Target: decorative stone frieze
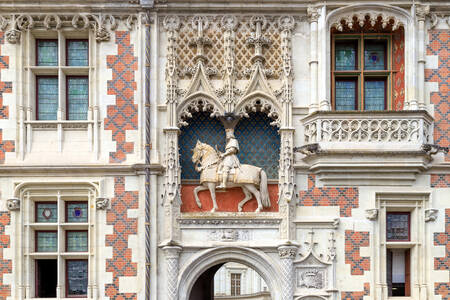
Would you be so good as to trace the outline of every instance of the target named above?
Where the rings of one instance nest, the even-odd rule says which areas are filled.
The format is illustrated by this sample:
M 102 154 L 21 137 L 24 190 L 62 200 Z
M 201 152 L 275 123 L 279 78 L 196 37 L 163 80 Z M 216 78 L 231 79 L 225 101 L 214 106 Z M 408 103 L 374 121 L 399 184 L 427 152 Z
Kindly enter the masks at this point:
M 382 29 L 389 28 L 390 25 L 393 32 L 400 27 L 406 25 L 399 18 L 390 14 L 386 12 L 382 12 L 374 10 L 364 10 L 353 12 L 343 16 L 341 15 L 334 18 L 329 21 L 331 28 L 335 28 L 339 31 L 344 31 L 344 25 L 351 29 L 354 28 L 356 22 L 361 28 L 367 23 L 372 27 L 374 27 L 380 19 Z

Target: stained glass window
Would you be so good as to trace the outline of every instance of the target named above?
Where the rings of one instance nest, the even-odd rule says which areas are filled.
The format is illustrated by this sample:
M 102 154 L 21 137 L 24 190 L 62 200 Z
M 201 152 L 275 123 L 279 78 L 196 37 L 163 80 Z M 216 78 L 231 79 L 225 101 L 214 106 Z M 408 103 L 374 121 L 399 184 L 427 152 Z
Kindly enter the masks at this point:
M 87 202 L 74 202 L 70 203 L 70 202 L 66 204 L 66 221 L 69 222 L 88 222 L 88 206 Z
M 57 213 L 57 204 L 55 203 L 41 203 L 37 202 L 36 205 L 36 222 L 43 223 L 56 223 L 58 214 Z
M 386 68 L 385 62 L 386 46 L 385 42 L 379 41 L 372 41 L 366 40 L 364 48 L 364 70 L 385 70 Z
M 86 231 L 67 231 L 66 234 L 66 243 L 67 247 L 66 251 L 69 252 L 87 252 L 88 250 L 88 232 Z
M 340 42 L 335 44 L 335 70 L 357 70 L 357 47 L 355 42 L 349 42 Z
M 410 213 L 406 212 L 407 213 L 387 213 L 386 218 L 386 236 L 387 240 L 402 241 L 410 241 L 409 233 L 410 223 L 409 225 L 410 217 Z
M 279 154 L 280 144 L 280 137 L 278 133 L 278 127 L 269 125 L 273 120 L 268 117 L 265 113 L 259 112 L 249 113 L 249 118 L 242 118 L 235 127 L 235 135 L 239 143 L 240 149 L 238 156 L 239 159 L 242 164 L 249 164 L 263 168 L 266 173 L 268 178 L 273 179 L 278 179 Z
M 38 113 L 37 120 L 57 120 L 58 98 L 58 77 L 37 77 L 38 101 Z
M 37 65 L 40 66 L 57 66 L 58 64 L 58 41 L 56 40 L 37 40 Z
M 66 292 L 67 296 L 87 296 L 88 274 L 88 260 L 66 260 L 67 284 L 67 290 Z
M 88 66 L 88 41 L 86 40 L 67 40 L 67 65 L 70 66 Z
M 39 252 L 56 252 L 57 250 L 57 232 L 55 231 L 37 231 L 36 234 L 36 243 L 37 247 L 36 251 Z
M 68 116 L 68 120 L 87 120 L 88 102 L 88 77 L 68 77 L 67 82 L 67 88 Z
M 354 110 L 356 109 L 355 105 L 356 101 L 356 80 L 336 80 L 335 85 L 335 104 L 336 110 Z
M 386 84 L 385 80 L 366 80 L 364 84 L 364 106 L 365 110 L 385 110 L 385 96 Z
M 182 170 L 181 177 L 183 179 L 199 179 L 201 174 L 194 170 L 194 165 L 192 161 L 193 150 L 195 147 L 197 140 L 215 147 L 216 145 L 220 151 L 224 151 L 225 139 L 225 131 L 221 122 L 216 118 L 211 118 L 209 112 L 200 112 L 196 113 L 193 113 L 192 118 L 188 119 L 189 125 L 182 127 L 179 139 L 180 158 L 181 170 Z

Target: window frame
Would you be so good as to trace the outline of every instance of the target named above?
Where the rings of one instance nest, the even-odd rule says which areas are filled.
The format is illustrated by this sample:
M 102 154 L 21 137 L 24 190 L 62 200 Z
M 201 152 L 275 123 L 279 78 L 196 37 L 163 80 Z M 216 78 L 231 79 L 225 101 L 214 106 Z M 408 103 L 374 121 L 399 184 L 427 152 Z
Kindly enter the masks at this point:
M 70 67 L 89 67 L 90 65 L 90 54 L 89 56 L 90 50 L 89 40 L 88 38 L 84 39 L 80 38 L 66 38 L 65 43 L 65 66 Z M 73 42 L 72 41 L 77 42 L 75 41 L 83 42 L 87 42 L 88 46 L 87 51 L 87 65 L 85 66 L 70 66 L 69 63 L 69 42 Z
M 34 208 L 34 218 L 33 222 L 41 224 L 41 223 L 48 224 L 57 224 L 57 221 L 56 223 L 52 222 L 46 222 L 48 223 L 42 222 L 38 222 L 38 217 L 37 219 L 38 213 L 37 204 L 56 204 L 56 208 L 58 212 L 58 202 L 56 201 L 35 201 Z M 57 217 L 58 219 L 58 216 Z
M 67 253 L 85 253 L 89 252 L 89 233 L 87 229 L 85 230 L 75 229 L 73 230 L 64 230 L 64 237 L 65 241 L 64 252 Z M 71 232 L 86 232 L 87 238 L 87 250 L 85 251 L 69 251 L 68 248 L 68 233 L 70 233 Z M 77 224 L 76 222 L 75 224 Z
M 87 80 L 87 85 L 88 89 L 87 100 L 88 100 L 87 105 L 87 112 L 89 109 L 89 100 L 90 102 L 89 95 L 89 76 L 87 75 L 66 75 L 65 78 L 65 105 L 66 107 L 65 111 L 66 117 L 64 118 L 68 121 L 86 121 L 84 120 L 70 120 L 69 117 L 69 79 L 74 78 L 86 78 Z M 86 116 L 86 120 L 88 120 L 88 116 Z
M 399 211 L 387 211 L 386 214 L 386 237 L 386 242 L 411 242 L 411 212 Z M 408 215 L 408 239 L 406 240 L 400 240 L 396 239 L 392 240 L 393 239 L 387 239 L 387 235 L 388 225 L 387 219 L 388 215 Z
M 89 275 L 89 260 L 87 259 L 64 259 L 64 263 L 65 283 L 65 297 L 68 298 L 88 298 L 89 289 L 87 286 L 87 294 L 85 295 L 69 295 L 69 289 L 68 272 L 67 263 L 70 261 L 86 261 L 87 263 L 87 271 L 88 277 Z M 89 277 L 88 278 L 88 287 L 89 285 Z
M 40 229 L 34 231 L 34 253 L 47 253 L 45 254 L 54 253 L 58 253 L 58 246 L 59 242 L 58 235 L 58 229 L 52 229 L 44 230 Z M 54 251 L 50 252 L 44 251 L 38 251 L 38 233 L 40 233 L 41 232 L 52 232 L 56 233 L 57 237 L 56 246 L 56 252 Z
M 230 292 L 231 296 L 240 296 L 242 293 L 242 273 L 236 272 L 231 272 L 230 275 Z M 237 282 L 239 282 L 239 286 L 238 284 L 239 289 L 239 293 L 236 293 L 237 289 L 236 281 Z M 233 279 L 234 276 L 238 276 L 238 281 L 235 279 Z
M 59 76 L 57 75 L 36 75 L 36 82 L 35 87 L 36 99 L 35 103 L 36 107 L 35 119 L 38 121 L 48 122 L 49 121 L 56 121 L 58 118 L 58 109 L 57 107 L 56 115 L 57 115 L 55 120 L 40 120 L 39 117 L 39 79 L 44 78 L 56 78 L 58 83 L 58 89 L 57 87 L 58 95 L 59 95 L 60 86 L 59 85 Z M 59 108 L 59 104 L 58 102 L 58 106 Z
M 59 39 L 57 38 L 36 38 L 35 47 L 35 58 L 34 65 L 38 67 L 49 68 L 56 68 L 60 65 L 59 56 L 59 50 L 60 52 L 59 45 Z M 50 66 L 46 66 L 40 65 L 38 64 L 39 60 L 39 45 L 38 45 L 40 41 L 46 42 L 55 41 L 56 41 L 57 45 L 57 55 L 58 53 L 56 65 Z
M 331 33 L 331 101 L 332 109 L 336 111 L 336 79 L 343 78 L 357 78 L 356 80 L 358 84 L 356 93 L 357 97 L 355 100 L 356 103 L 354 111 L 364 111 L 365 103 L 364 95 L 365 81 L 370 80 L 385 79 L 386 83 L 384 102 L 384 110 L 392 110 L 393 102 L 393 82 L 394 76 L 397 71 L 393 69 L 393 44 L 392 39 L 393 33 L 376 33 L 359 32 L 355 33 Z M 365 42 L 369 40 L 386 40 L 385 62 L 386 68 L 385 70 L 366 70 L 364 65 L 365 57 L 364 52 Z M 356 52 L 356 61 L 357 65 L 355 70 L 336 70 L 336 42 L 343 41 L 350 41 L 354 39 L 357 47 Z
M 36 298 L 41 298 L 38 293 L 38 292 L 39 280 L 40 279 L 38 273 L 38 260 L 46 260 L 42 258 L 40 259 L 34 259 L 34 264 L 35 276 L 34 281 L 35 287 L 34 294 Z M 58 265 L 58 259 L 53 258 L 48 260 L 55 260 L 57 265 Z M 56 296 L 57 296 L 57 292 L 55 288 L 55 292 Z M 56 298 L 48 298 L 51 299 L 55 299 L 58 297 L 54 297 Z M 57 273 L 56 276 L 57 278 Z

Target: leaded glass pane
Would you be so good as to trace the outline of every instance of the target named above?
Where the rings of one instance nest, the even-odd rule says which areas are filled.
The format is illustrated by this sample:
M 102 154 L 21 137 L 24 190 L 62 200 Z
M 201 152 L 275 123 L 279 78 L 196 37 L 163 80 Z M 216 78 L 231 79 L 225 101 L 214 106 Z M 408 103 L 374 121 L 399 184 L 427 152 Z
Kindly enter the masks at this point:
M 37 252 L 56 252 L 57 250 L 57 232 L 38 231 L 36 236 L 37 240 Z
M 68 77 L 68 120 L 87 120 L 88 104 L 88 93 L 89 95 L 88 86 L 88 77 Z
M 67 43 L 67 65 L 70 66 L 88 66 L 88 41 L 68 40 Z
M 383 42 L 365 41 L 364 58 L 364 70 L 386 70 L 385 61 L 386 44 Z
M 351 42 L 337 42 L 335 45 L 335 70 L 357 70 L 357 48 L 355 43 Z
M 409 241 L 409 223 L 410 217 L 409 213 L 387 213 L 386 218 L 386 234 L 387 240 L 405 241 Z
M 49 223 L 56 223 L 57 221 L 57 204 L 55 203 L 36 203 L 36 222 Z
M 66 211 L 67 215 L 66 218 L 67 222 L 87 222 L 88 220 L 88 204 L 86 203 L 68 203 L 66 204 L 67 208 Z
M 37 40 L 37 65 L 40 66 L 57 66 L 58 64 L 58 41 L 56 40 Z
M 66 234 L 67 243 L 67 247 L 66 251 L 69 252 L 87 252 L 88 250 L 88 232 L 86 231 L 67 231 Z
M 38 83 L 38 120 L 57 120 L 58 98 L 58 78 L 54 77 L 42 77 L 37 79 Z
M 356 101 L 356 81 L 350 80 L 336 80 L 335 89 L 335 102 L 336 110 L 340 111 L 343 110 L 354 110 L 356 109 L 355 105 Z
M 88 273 L 88 260 L 66 260 L 67 275 L 68 285 L 67 296 L 83 296 L 87 295 Z
M 385 110 L 385 94 L 386 82 L 383 80 L 366 80 L 364 86 L 364 106 L 365 110 Z

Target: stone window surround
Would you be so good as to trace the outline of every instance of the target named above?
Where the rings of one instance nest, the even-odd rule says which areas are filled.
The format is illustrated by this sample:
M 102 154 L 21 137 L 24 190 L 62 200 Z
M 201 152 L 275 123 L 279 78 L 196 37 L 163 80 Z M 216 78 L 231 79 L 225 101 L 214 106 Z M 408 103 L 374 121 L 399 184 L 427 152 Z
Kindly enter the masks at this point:
M 426 260 L 428 249 L 426 243 L 430 238 L 430 233 L 425 224 L 425 211 L 430 204 L 431 192 L 426 191 L 413 193 L 405 191 L 406 192 L 384 192 L 375 194 L 376 202 L 376 208 L 378 212 L 377 220 L 374 224 L 373 245 L 372 251 L 373 263 L 373 275 L 375 284 L 375 293 L 374 298 L 379 299 L 396 299 L 396 297 L 388 297 L 387 274 L 386 252 L 388 248 L 410 249 L 410 280 L 411 292 L 410 296 L 400 298 L 405 300 L 426 297 L 427 289 L 430 285 L 427 281 L 427 265 L 430 264 Z M 386 212 L 410 212 L 410 240 L 405 242 L 401 241 L 386 241 Z
M 61 152 L 63 143 L 64 131 L 69 130 L 80 130 L 87 131 L 87 135 L 93 150 L 98 149 L 98 139 L 94 137 L 98 135 L 98 128 L 93 124 L 98 124 L 98 120 L 94 115 L 93 107 L 95 107 L 97 84 L 94 79 L 96 72 L 95 67 L 97 64 L 96 56 L 97 49 L 95 39 L 95 34 L 93 30 L 78 30 L 74 28 L 66 28 L 64 27 L 58 30 L 47 30 L 42 28 L 27 30 L 23 35 L 23 40 L 19 47 L 23 58 L 18 61 L 18 68 L 24 71 L 18 87 L 18 104 L 22 110 L 18 117 L 20 133 L 18 146 L 22 160 L 27 152 L 31 152 L 33 131 L 42 131 L 44 130 L 57 131 L 58 150 Z M 66 120 L 66 80 L 67 76 L 81 76 L 87 76 L 89 79 L 89 94 L 88 115 L 86 120 Z M 36 90 L 36 76 L 41 76 L 50 75 L 57 76 L 58 80 L 58 103 L 57 120 L 36 120 L 36 103 L 37 99 Z M 87 39 L 89 44 L 88 62 L 89 66 L 66 66 L 66 39 Z M 41 66 L 36 66 L 36 39 L 58 39 L 58 65 L 53 67 Z
M 66 273 L 64 260 L 71 259 L 88 259 L 88 296 L 82 299 L 97 299 L 99 294 L 98 287 L 96 252 L 96 246 L 99 242 L 97 235 L 97 216 L 95 202 L 98 195 L 98 184 L 89 182 L 27 182 L 16 185 L 16 194 L 20 200 L 20 212 L 11 216 L 16 220 L 10 223 L 16 225 L 16 232 L 21 232 L 13 242 L 13 248 L 18 249 L 15 253 L 14 263 L 19 271 L 15 278 L 15 296 L 20 299 L 32 299 L 36 296 L 34 271 L 35 265 L 33 260 L 41 258 L 58 258 L 58 272 L 57 299 L 66 298 Z M 34 247 L 34 230 L 41 230 L 50 228 L 58 230 L 58 245 L 59 251 L 55 253 L 36 253 Z M 58 222 L 50 224 L 34 223 L 35 214 L 33 201 L 43 199 L 47 201 L 51 198 L 58 202 Z M 64 231 L 73 230 L 88 230 L 88 252 L 76 253 L 66 253 Z M 64 201 L 88 201 L 88 222 L 72 224 L 65 222 L 65 215 L 66 211 Z

